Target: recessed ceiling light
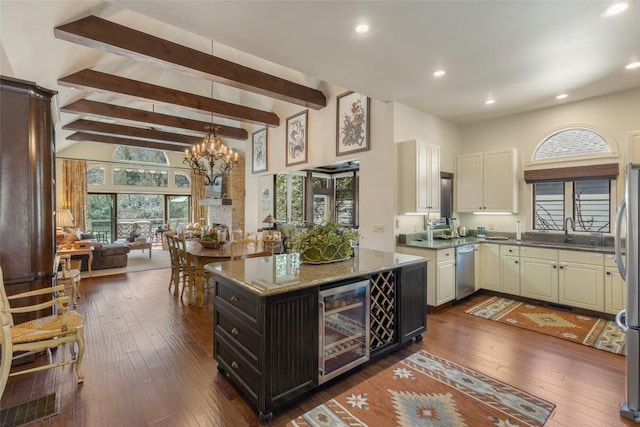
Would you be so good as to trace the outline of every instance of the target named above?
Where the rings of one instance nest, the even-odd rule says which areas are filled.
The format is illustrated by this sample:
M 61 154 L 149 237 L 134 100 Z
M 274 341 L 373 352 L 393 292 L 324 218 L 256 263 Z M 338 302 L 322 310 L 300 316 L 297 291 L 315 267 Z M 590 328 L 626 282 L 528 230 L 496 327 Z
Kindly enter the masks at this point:
M 361 34 L 366 33 L 368 32 L 370 28 L 368 24 L 364 23 L 360 23 L 362 24 L 358 24 L 355 28 L 355 32 Z
M 613 4 L 606 9 L 601 15 L 601 16 L 606 17 L 610 17 L 621 13 L 625 11 L 628 7 L 628 3 L 625 1 L 621 1 Z
M 625 69 L 632 70 L 638 68 L 640 68 L 640 61 L 636 61 L 630 63 L 625 66 Z
M 486 106 L 487 105 L 490 105 L 495 103 L 496 101 L 492 98 L 490 98 L 485 101 Z
M 441 77 L 445 75 L 446 73 L 446 71 L 444 70 L 438 70 L 433 73 L 434 78 L 435 77 Z
M 568 94 L 564 93 L 562 94 L 560 94 L 556 96 L 556 100 L 557 99 L 559 100 L 564 99 L 568 97 Z

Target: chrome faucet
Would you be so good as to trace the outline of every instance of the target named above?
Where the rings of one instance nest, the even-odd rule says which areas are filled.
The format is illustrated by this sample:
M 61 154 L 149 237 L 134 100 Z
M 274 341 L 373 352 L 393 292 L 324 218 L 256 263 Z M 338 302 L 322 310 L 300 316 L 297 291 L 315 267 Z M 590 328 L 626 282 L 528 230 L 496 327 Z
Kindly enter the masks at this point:
M 570 240 L 568 233 L 569 229 L 568 224 L 570 221 L 571 225 L 572 230 L 573 229 L 575 225 L 574 221 L 571 217 L 567 217 L 564 222 L 564 243 L 568 243 Z

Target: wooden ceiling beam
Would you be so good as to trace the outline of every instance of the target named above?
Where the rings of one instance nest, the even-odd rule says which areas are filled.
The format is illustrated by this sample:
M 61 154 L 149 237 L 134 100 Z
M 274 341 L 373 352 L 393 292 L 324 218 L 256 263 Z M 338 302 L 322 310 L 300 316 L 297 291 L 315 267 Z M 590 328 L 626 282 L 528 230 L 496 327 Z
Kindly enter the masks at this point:
M 83 99 L 61 107 L 60 111 L 68 113 L 93 115 L 103 117 L 122 119 L 135 122 L 190 130 L 204 133 L 206 129 L 211 123 L 180 117 L 111 104 Z M 248 133 L 245 129 L 213 123 L 214 126 L 218 128 L 218 134 L 223 137 L 239 140 L 248 140 Z
M 181 91 L 113 75 L 89 69 L 85 69 L 57 80 L 59 85 L 88 90 L 119 94 L 149 101 L 159 102 L 208 112 L 216 116 L 240 121 L 267 125 L 275 127 L 279 126 L 279 118 L 275 113 L 247 107 Z
M 57 38 L 75 43 L 178 70 L 185 73 L 237 88 L 317 110 L 326 107 L 326 97 L 321 91 L 299 84 L 198 51 L 103 19 L 95 16 L 89 16 L 55 28 L 54 33 Z
M 86 141 L 104 143 L 122 145 L 132 146 L 171 151 L 182 152 L 189 147 L 182 145 L 168 144 L 166 143 L 149 141 L 113 136 L 98 134 L 81 132 L 77 132 L 66 137 L 67 140 L 74 141 Z
M 75 121 L 63 126 L 62 129 L 93 133 L 130 137 L 136 139 L 155 140 L 193 145 L 202 142 L 202 137 L 178 134 L 150 129 L 102 122 L 83 119 L 79 119 Z

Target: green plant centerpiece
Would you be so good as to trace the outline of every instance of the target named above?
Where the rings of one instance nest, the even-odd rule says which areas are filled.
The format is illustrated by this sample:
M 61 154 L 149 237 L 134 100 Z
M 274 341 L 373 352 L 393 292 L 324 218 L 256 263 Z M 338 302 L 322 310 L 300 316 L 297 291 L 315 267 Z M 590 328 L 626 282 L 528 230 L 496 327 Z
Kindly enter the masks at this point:
M 357 242 L 358 238 L 357 233 L 348 230 L 333 223 L 327 223 L 326 225 L 316 226 L 306 229 L 304 228 L 296 230 L 291 237 L 291 246 L 294 251 L 300 253 L 300 262 L 311 264 L 317 264 L 333 262 L 345 260 L 351 257 L 353 253 L 352 243 Z

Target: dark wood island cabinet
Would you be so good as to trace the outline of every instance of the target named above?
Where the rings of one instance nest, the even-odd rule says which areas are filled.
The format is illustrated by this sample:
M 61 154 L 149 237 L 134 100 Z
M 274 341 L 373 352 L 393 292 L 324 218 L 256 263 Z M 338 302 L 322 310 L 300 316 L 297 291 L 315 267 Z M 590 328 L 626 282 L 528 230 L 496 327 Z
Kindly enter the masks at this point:
M 420 341 L 426 328 L 426 259 L 412 256 L 361 249 L 357 256 L 347 261 L 322 265 L 300 265 L 297 254 L 285 254 L 209 265 L 205 268 L 212 273 L 215 291 L 214 318 L 214 355 L 219 369 L 256 409 L 262 422 L 268 422 L 272 419 L 274 410 L 290 403 L 319 387 L 323 381 L 322 359 L 332 357 L 334 362 L 349 352 L 351 344 L 361 347 L 352 351 L 359 359 L 371 361 L 397 349 L 415 339 Z M 322 342 L 327 320 L 323 316 L 330 313 L 333 319 L 346 321 L 342 333 L 354 336 L 337 340 L 330 356 L 326 356 L 328 341 Z M 367 336 L 352 330 L 348 315 L 351 308 L 356 311 L 366 310 Z M 325 305 L 320 295 L 347 288 L 351 284 L 366 284 L 366 302 L 363 292 L 344 291 Z

